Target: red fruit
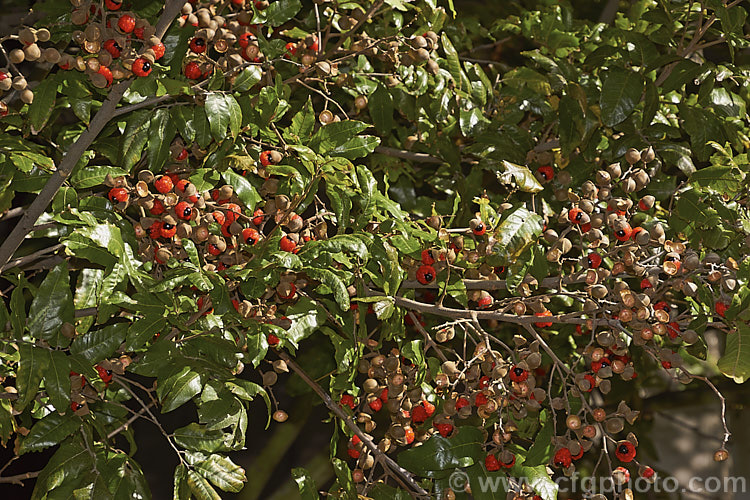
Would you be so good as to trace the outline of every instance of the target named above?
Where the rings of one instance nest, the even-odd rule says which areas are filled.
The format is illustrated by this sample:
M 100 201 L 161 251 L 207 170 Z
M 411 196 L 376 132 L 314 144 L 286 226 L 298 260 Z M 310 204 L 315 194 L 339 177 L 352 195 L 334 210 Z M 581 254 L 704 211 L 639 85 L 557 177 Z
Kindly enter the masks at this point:
M 580 447 L 579 453 L 576 455 L 572 455 L 572 459 L 574 460 L 578 460 L 583 457 L 584 452 L 583 447 Z
M 436 275 L 436 271 L 432 266 L 428 265 L 421 265 L 417 270 L 416 276 L 418 281 L 425 286 L 435 280 Z
M 202 296 L 198 298 L 196 304 L 197 304 L 198 310 L 202 310 L 204 306 L 205 302 L 205 298 Z M 207 316 L 207 315 L 212 313 L 214 309 L 210 308 L 208 309 L 202 313 L 202 316 Z
M 267 338 L 267 342 L 269 346 L 274 347 L 278 346 L 280 344 L 280 340 L 276 335 L 272 334 L 268 334 Z
M 653 286 L 651 282 L 646 278 L 645 278 L 641 281 L 640 286 L 642 290 L 644 290 L 649 288 L 653 288 Z
M 172 179 L 168 176 L 161 176 L 157 178 L 154 184 L 155 187 L 159 193 L 165 194 L 169 192 L 173 189 L 174 185 Z
M 669 313 L 671 309 L 670 305 L 665 301 L 660 301 L 655 304 L 654 304 L 653 308 L 657 310 L 662 310 Z
M 648 211 L 652 208 L 642 199 L 640 199 L 638 205 L 640 210 L 644 211 Z
M 163 222 L 161 228 L 160 233 L 163 238 L 167 238 L 168 239 L 173 237 L 176 233 L 176 226 L 172 224 L 165 222 Z
M 189 154 L 187 150 L 187 149 L 184 148 L 173 158 L 177 161 L 183 161 L 187 159 Z
M 159 44 L 155 45 L 152 46 L 151 49 L 154 53 L 155 60 L 159 60 L 160 59 L 164 56 L 166 48 L 165 48 L 164 44 L 160 42 Z
M 257 244 L 260 239 L 260 233 L 256 230 L 252 228 L 245 228 L 242 232 L 242 238 L 245 243 L 249 245 L 253 245 Z
M 109 200 L 114 203 L 124 203 L 128 201 L 129 197 L 128 191 L 124 188 L 113 188 L 109 191 L 108 196 Z
M 588 255 L 588 264 L 589 268 L 593 268 L 594 269 L 599 268 L 602 262 L 602 257 L 597 253 L 592 253 Z
M 553 322 L 536 322 L 535 325 L 536 326 L 540 328 L 545 328 L 553 326 Z M 537 313 L 535 313 L 535 316 L 545 317 L 549 317 L 553 315 L 552 314 L 550 310 L 546 310 L 545 311 Z
M 160 215 L 164 213 L 166 209 L 161 200 L 155 199 L 152 207 L 149 211 L 151 215 Z
M 724 317 L 726 312 L 729 308 L 730 306 L 723 302 L 716 302 L 715 305 L 715 311 L 719 316 Z
M 107 86 L 111 85 L 113 81 L 113 76 L 111 70 L 106 66 L 100 66 L 99 70 L 97 72 L 103 76 L 104 76 L 107 81 Z
M 643 469 L 641 476 L 647 479 L 649 479 L 653 477 L 655 473 L 654 469 L 648 466 Z
M 152 70 L 152 66 L 150 62 L 144 58 L 138 58 L 133 62 L 132 67 L 132 71 L 136 76 L 143 77 L 148 76 Z
M 484 223 L 480 222 L 472 229 L 473 234 L 477 236 L 481 236 L 485 234 L 486 230 L 486 226 Z
M 254 225 L 259 227 L 263 222 L 264 215 L 265 215 L 262 209 L 259 208 L 254 211 L 252 221 Z
M 485 389 L 490 386 L 489 385 L 490 380 L 489 376 L 481 376 L 479 380 L 479 389 Z
M 630 481 L 630 473 L 626 468 L 622 467 L 618 467 L 613 470 L 613 475 L 619 475 L 623 477 L 625 483 Z
M 297 52 L 297 45 L 293 42 L 288 42 L 285 46 L 286 52 L 290 55 L 295 56 Z
M 616 237 L 618 241 L 623 242 L 627 241 L 630 237 L 632 233 L 632 231 L 631 227 L 627 224 L 625 224 L 623 228 L 616 231 L 615 232 L 615 237 Z
M 590 222 L 580 225 L 580 228 L 583 233 L 588 233 L 592 228 L 592 226 Z
M 630 236 L 633 241 L 635 241 L 636 237 L 639 232 L 643 231 L 643 228 L 639 226 L 636 227 L 631 230 L 631 236 Z M 679 262 L 676 262 L 677 265 L 679 270 Z
M 666 370 L 668 370 L 672 368 L 672 365 L 670 361 L 662 361 L 661 363 L 662 367 Z
M 636 454 L 636 448 L 632 442 L 623 440 L 618 443 L 616 447 L 615 454 L 620 461 L 625 462 L 631 462 L 635 458 Z
M 208 252 L 212 255 L 215 256 L 219 256 L 222 252 L 217 245 L 213 244 L 209 244 L 207 247 Z
M 246 32 L 241 35 L 240 35 L 238 39 L 238 43 L 242 49 L 247 47 L 251 41 L 255 40 L 256 38 L 253 34 L 249 32 Z
M 584 375 L 584 379 L 588 381 L 590 385 L 589 389 L 585 392 L 591 392 L 596 385 L 596 380 L 592 375 L 588 374 Z
M 405 440 L 406 444 L 410 444 L 414 441 L 415 437 L 415 435 L 414 431 L 411 426 L 405 426 L 403 429 L 405 433 L 404 438 L 404 442 Z
M 352 410 L 356 409 L 355 408 L 355 404 L 353 396 L 348 394 L 346 394 L 341 396 L 340 403 L 343 406 L 347 406 Z
M 282 251 L 291 252 L 295 252 L 296 248 L 296 243 L 287 236 L 285 236 L 281 238 L 280 243 L 280 247 Z
M 226 222 L 226 218 L 223 212 L 217 210 L 217 211 L 212 212 L 211 214 L 215 222 L 221 226 L 223 226 Z
M 500 462 L 500 465 L 505 468 L 512 468 L 516 461 L 516 458 L 514 454 L 511 454 L 511 458 L 509 462 Z
M 478 303 L 478 307 L 481 309 L 486 309 L 493 305 L 493 297 L 490 295 L 484 295 L 479 298 Z
M 227 238 L 231 238 L 233 234 L 229 231 L 230 223 L 226 223 L 220 227 L 221 232 L 223 236 Z
M 428 418 L 426 410 L 421 406 L 417 406 L 412 409 L 411 416 L 412 421 L 419 424 L 425 422 Z
M 676 322 L 670 322 L 667 326 L 667 333 L 670 339 L 674 340 L 675 339 L 679 336 L 680 331 L 680 327 L 678 323 Z
M 351 458 L 358 459 L 360 455 L 360 452 L 357 450 L 352 448 L 348 448 L 347 453 Z
M 106 8 L 112 11 L 114 11 L 118 10 L 122 7 L 122 3 L 121 1 L 111 0 L 105 0 L 105 4 Z
M 431 249 L 426 249 L 421 252 L 421 257 L 422 263 L 429 266 L 435 263 L 435 260 Z
M 122 32 L 127 33 L 131 33 L 134 29 L 136 23 L 134 17 L 128 14 L 125 14 L 119 18 L 118 23 L 118 27 Z
M 99 365 L 96 365 L 96 369 L 101 379 L 105 384 L 105 386 L 108 386 L 111 381 L 113 377 L 112 372 L 111 370 L 106 369 Z
M 206 51 L 207 45 L 205 39 L 201 37 L 194 37 L 190 42 L 190 48 L 193 52 L 198 53 L 202 53 Z
M 421 404 L 423 408 L 424 408 L 426 412 L 428 417 L 431 417 L 434 413 L 436 408 L 435 407 L 432 403 L 426 400 L 423 400 Z
M 540 175 L 543 178 L 544 182 L 550 182 L 554 177 L 554 170 L 552 166 L 546 165 L 538 167 L 537 171 Z
M 187 64 L 184 69 L 184 73 L 187 78 L 193 80 L 197 80 L 201 78 L 202 72 L 200 66 L 197 62 L 193 61 Z
M 519 383 L 524 382 L 528 377 L 528 371 L 518 366 L 514 365 L 509 372 L 511 381 Z
M 262 166 L 266 167 L 272 164 L 271 155 L 272 151 L 262 151 L 259 158 Z
M 500 470 L 501 467 L 499 462 L 495 456 L 490 454 L 486 456 L 485 461 L 485 466 L 486 470 L 492 472 Z
M 374 400 L 369 403 L 369 407 L 375 412 L 379 412 L 382 408 L 383 407 L 383 403 L 379 398 Z
M 226 205 L 226 223 L 229 224 L 236 221 L 239 214 L 241 214 L 241 208 L 239 205 L 232 203 Z
M 157 221 L 156 220 L 146 231 L 147 233 L 151 239 L 156 239 L 160 237 L 161 235 L 161 222 Z
M 103 44 L 103 48 L 115 59 L 120 57 L 122 49 L 119 45 L 114 39 L 108 39 Z
M 445 423 L 443 424 L 438 424 L 435 426 L 440 434 L 440 435 L 444 437 L 448 437 L 451 433 L 453 430 L 453 425 L 451 424 Z
M 144 28 L 135 28 L 133 31 L 133 35 L 137 38 L 141 40 L 143 40 L 144 36 Z
M 553 460 L 553 464 L 558 467 L 566 468 L 570 466 L 572 462 L 572 456 L 570 450 L 567 448 L 560 448 L 555 454 Z
M 178 217 L 184 220 L 190 220 L 192 215 L 193 211 L 192 207 L 186 202 L 182 201 L 177 204 L 175 208 L 175 212 Z
M 79 403 L 74 401 L 72 402 L 71 403 L 71 408 L 74 412 L 79 410 L 82 406 L 83 405 Z
M 465 407 L 466 407 L 470 406 L 470 402 L 467 398 L 463 397 L 459 397 L 457 401 L 456 400 L 455 408 L 457 411 Z
M 486 404 L 487 404 L 488 400 L 487 396 L 483 393 L 478 393 L 475 398 L 475 402 L 476 406 L 482 406 Z
M 583 216 L 584 212 L 578 208 L 571 208 L 568 212 L 568 218 L 572 224 L 579 224 L 583 218 Z
M 389 392 L 387 387 L 380 392 L 379 398 L 383 403 L 387 403 L 388 400 L 388 396 Z

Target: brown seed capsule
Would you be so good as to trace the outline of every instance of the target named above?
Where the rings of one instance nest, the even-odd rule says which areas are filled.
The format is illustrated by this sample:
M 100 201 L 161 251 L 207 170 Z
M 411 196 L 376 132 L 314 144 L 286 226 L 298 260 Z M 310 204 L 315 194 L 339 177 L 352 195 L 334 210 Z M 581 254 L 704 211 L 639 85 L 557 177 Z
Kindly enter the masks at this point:
M 360 95 L 355 98 L 354 103 L 355 108 L 359 110 L 365 109 L 368 105 L 368 101 L 367 97 L 363 95 Z
M 318 117 L 319 122 L 323 125 L 326 125 L 332 122 L 333 122 L 334 117 L 333 113 L 329 110 L 324 110 L 322 111 L 321 111 Z
M 288 418 L 288 414 L 284 411 L 282 410 L 278 410 L 273 413 L 273 419 L 278 422 L 281 423 L 285 422 Z
M 33 102 L 34 96 L 33 92 L 28 89 L 26 89 L 21 92 L 20 97 L 23 103 L 30 104 Z
M 729 457 L 729 455 L 728 451 L 724 449 L 720 449 L 715 452 L 713 457 L 715 462 L 719 462 L 726 461 Z
M 631 165 L 635 164 L 636 163 L 641 160 L 641 154 L 638 150 L 634 148 L 629 148 L 625 154 L 625 158 L 627 162 Z
M 19 64 L 23 62 L 24 61 L 26 56 L 23 50 L 19 49 L 15 49 L 10 52 L 9 57 L 11 62 L 15 64 Z
M 40 48 L 36 43 L 32 43 L 24 48 L 23 50 L 26 60 L 31 61 L 35 61 L 40 58 L 42 53 Z

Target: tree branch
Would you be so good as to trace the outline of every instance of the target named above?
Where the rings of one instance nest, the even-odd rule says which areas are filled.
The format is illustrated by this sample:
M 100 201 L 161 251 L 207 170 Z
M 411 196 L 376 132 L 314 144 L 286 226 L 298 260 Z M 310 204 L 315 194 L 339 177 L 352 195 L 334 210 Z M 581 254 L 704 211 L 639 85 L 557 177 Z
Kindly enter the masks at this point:
M 34 472 L 29 472 L 12 476 L 0 477 L 0 483 L 7 483 L 16 484 L 20 486 L 24 486 L 23 485 L 22 481 L 35 478 L 42 472 L 40 471 L 32 471 Z
M 388 156 L 400 158 L 422 163 L 439 164 L 445 163 L 445 161 L 439 158 L 427 154 L 395 149 L 393 148 L 381 146 L 377 146 L 374 151 L 374 152 Z
M 123 96 L 134 80 L 132 78 L 118 83 L 112 87 L 107 98 L 91 121 L 88 127 L 70 147 L 64 156 L 57 169 L 28 208 L 18 223 L 0 247 L 0 266 L 4 266 L 8 262 L 44 212 L 57 192 L 72 173 L 79 160 L 114 115 L 116 108 Z M 171 23 L 179 13 L 186 0 L 168 0 L 163 12 L 156 25 L 156 36 L 162 37 Z

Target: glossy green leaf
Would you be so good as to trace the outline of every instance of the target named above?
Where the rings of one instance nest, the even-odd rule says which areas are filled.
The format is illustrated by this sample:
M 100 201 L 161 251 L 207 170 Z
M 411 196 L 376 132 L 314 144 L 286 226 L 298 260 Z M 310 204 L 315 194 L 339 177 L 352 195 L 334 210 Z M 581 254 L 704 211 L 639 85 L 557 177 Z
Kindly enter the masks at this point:
M 617 67 L 615 67 L 606 71 L 603 79 L 601 96 L 599 102 L 601 109 L 601 118 L 605 126 L 612 127 L 624 121 L 632 112 L 640 100 L 644 89 L 644 81 L 638 73 Z
M 261 80 L 262 72 L 260 66 L 253 65 L 242 70 L 235 78 L 233 82 L 233 89 L 239 92 L 245 92 L 249 90 Z
M 91 331 L 84 335 L 77 337 L 70 346 L 70 350 L 72 354 L 77 355 L 91 364 L 95 364 L 113 355 L 114 353 L 124 340 L 129 323 L 123 323 L 114 324 L 95 331 Z
M 239 493 L 247 480 L 244 469 L 235 464 L 227 457 L 220 455 L 212 455 L 206 460 L 195 465 L 195 468 L 206 478 L 217 487 L 224 491 Z
M 388 89 L 381 85 L 369 96 L 368 109 L 372 118 L 375 127 L 380 134 L 386 134 L 390 132 L 393 127 L 393 118 L 394 106 L 392 97 Z
M 482 449 L 484 438 L 480 429 L 472 426 L 458 427 L 457 433 L 448 439 L 438 435 L 434 435 L 421 446 L 405 450 L 398 454 L 398 464 L 417 475 L 428 477 L 439 476 L 441 471 L 447 471 L 461 467 L 468 467 L 476 463 L 483 463 L 484 457 Z
M 187 475 L 187 482 L 193 495 L 198 500 L 221 500 L 220 496 L 208 482 L 208 481 L 196 472 L 192 470 L 188 470 Z
M 542 232 L 543 228 L 543 219 L 538 215 L 522 207 L 521 207 L 504 212 L 501 220 L 494 232 L 497 242 L 493 249 L 495 253 L 506 265 L 512 262 L 534 243 Z
M 72 323 L 74 309 L 70 284 L 67 262 L 62 262 L 50 270 L 41 284 L 33 301 L 29 313 L 29 332 L 34 338 L 46 340 L 55 346 L 67 346 L 70 341 L 61 335 L 60 330 L 64 322 Z
M 502 165 L 505 171 L 497 174 L 501 183 L 509 184 L 514 183 L 521 191 L 535 193 L 542 191 L 543 187 L 529 169 L 528 167 L 522 166 L 503 160 Z
M 745 382 L 750 376 L 750 326 L 741 321 L 736 323 L 736 329 L 726 336 L 726 344 L 723 356 L 719 359 L 717 364 L 722 373 L 736 382 L 741 383 Z
M 53 405 L 58 412 L 66 412 L 70 405 L 70 393 L 71 389 L 70 376 L 71 367 L 69 358 L 63 351 L 48 351 L 50 358 L 44 373 L 44 387 Z
M 254 210 L 257 204 L 261 202 L 262 198 L 253 185 L 244 177 L 231 170 L 225 170 L 221 175 L 224 180 L 234 188 L 234 192 L 236 195 L 250 211 Z
M 139 349 L 155 336 L 163 331 L 167 325 L 167 321 L 165 317 L 155 314 L 146 316 L 133 322 L 128 329 L 125 342 L 125 350 L 130 351 Z
M 310 278 L 321 282 L 330 288 L 337 303 L 342 311 L 348 311 L 350 305 L 349 296 L 346 285 L 343 282 L 335 273 L 327 269 L 321 269 L 313 267 L 306 268 L 302 269 Z
M 60 415 L 57 413 L 51 413 L 37 422 L 31 429 L 28 435 L 24 437 L 21 443 L 19 454 L 38 451 L 57 445 L 80 428 L 81 422 L 79 418 L 68 415 Z
M 272 2 L 266 10 L 266 20 L 269 25 L 275 27 L 281 25 L 292 18 L 301 10 L 302 6 L 299 0 L 278 0 L 273 2 Z
M 56 75 L 43 79 L 34 89 L 34 98 L 32 104 L 29 106 L 28 115 L 33 134 L 36 134 L 44 128 L 54 109 L 55 105 L 57 91 L 59 83 Z
M 200 374 L 185 366 L 178 370 L 170 369 L 172 367 L 166 367 L 167 372 L 165 376 L 160 376 L 157 388 L 157 394 L 162 405 L 162 413 L 166 413 L 178 408 L 198 394 L 199 394 L 202 388 L 202 382 Z
M 306 469 L 302 468 L 292 468 L 291 473 L 293 478 L 297 484 L 299 491 L 302 500 L 319 500 L 319 495 L 314 480 Z

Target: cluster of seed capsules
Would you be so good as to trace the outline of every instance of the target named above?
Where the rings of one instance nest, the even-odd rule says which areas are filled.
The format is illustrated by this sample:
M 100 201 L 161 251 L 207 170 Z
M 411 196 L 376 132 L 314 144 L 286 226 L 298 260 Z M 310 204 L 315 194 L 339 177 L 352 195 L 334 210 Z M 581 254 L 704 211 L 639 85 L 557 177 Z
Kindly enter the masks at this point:
M 173 158 L 172 171 L 157 176 L 149 170 L 139 170 L 133 183 L 128 177 L 108 178 L 104 181 L 110 188 L 106 195 L 118 210 L 129 215 L 139 242 L 138 253 L 140 258 L 155 265 L 154 272 L 158 274 L 171 259 L 189 260 L 184 241 L 191 240 L 195 245 L 208 270 L 220 273 L 231 268 L 243 268 L 250 259 L 253 247 L 264 241 L 268 234 L 278 230 L 281 236 L 278 242 L 278 251 L 297 253 L 306 242 L 325 236 L 325 227 L 308 223 L 294 211 L 289 196 L 277 193 L 279 181 L 264 170 L 282 161 L 283 155 L 277 151 L 264 151 L 260 153 L 260 166 L 257 171 L 265 178 L 260 191 L 266 202 L 252 210 L 248 209 L 237 196 L 232 186 L 227 184 L 201 193 L 189 179 L 191 172 L 187 165 L 189 153 L 177 140 L 171 149 Z M 307 284 L 293 273 L 285 273 L 275 289 L 270 289 L 263 299 L 275 297 L 280 301 L 289 301 L 297 298 L 297 288 Z M 259 308 L 237 295 L 232 303 L 243 317 L 253 317 L 259 314 Z M 199 297 L 198 308 L 210 312 L 206 299 Z

